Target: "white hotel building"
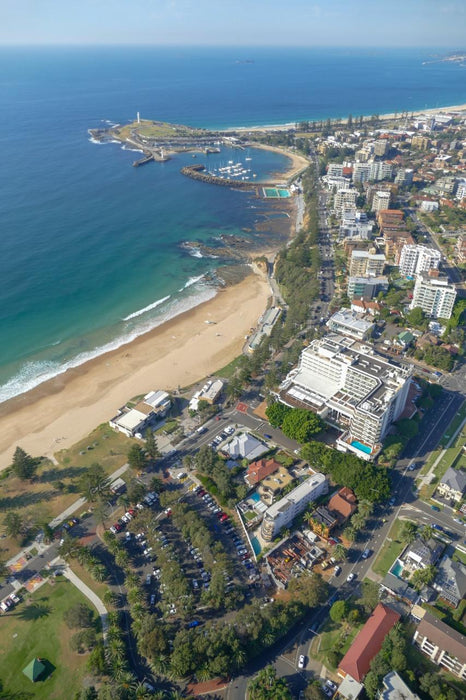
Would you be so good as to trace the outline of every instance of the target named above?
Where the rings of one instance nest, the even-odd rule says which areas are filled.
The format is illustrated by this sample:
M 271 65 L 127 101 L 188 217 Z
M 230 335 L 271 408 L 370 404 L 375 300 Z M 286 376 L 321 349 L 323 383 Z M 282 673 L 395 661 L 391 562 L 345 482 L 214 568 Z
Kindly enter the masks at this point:
M 315 340 L 302 351 L 298 366 L 289 373 L 279 389 L 279 400 L 288 405 L 312 410 L 328 423 L 342 430 L 336 446 L 342 451 L 350 451 L 367 460 L 373 459 L 380 450 L 382 441 L 392 423 L 397 420 L 404 410 L 408 394 L 412 369 L 407 366 L 387 360 L 378 355 L 371 344 L 358 342 L 335 334 L 330 334 L 323 338 Z

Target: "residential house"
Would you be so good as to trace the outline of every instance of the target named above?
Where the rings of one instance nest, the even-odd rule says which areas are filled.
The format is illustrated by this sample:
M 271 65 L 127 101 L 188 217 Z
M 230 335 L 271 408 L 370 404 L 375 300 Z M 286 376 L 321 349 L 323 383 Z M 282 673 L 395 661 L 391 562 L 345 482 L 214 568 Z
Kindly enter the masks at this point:
M 262 459 L 251 462 L 244 477 L 249 486 L 252 486 L 260 482 L 268 476 L 278 470 L 282 465 L 272 458 L 270 459 Z
M 457 470 L 450 466 L 439 483 L 436 490 L 438 494 L 445 498 L 456 502 L 461 501 L 466 490 L 466 471 L 459 469 Z
M 325 506 L 318 506 L 312 513 L 309 519 L 309 525 L 315 533 L 325 538 L 328 538 L 331 532 L 337 525 L 338 521 L 335 515 Z
M 385 592 L 397 600 L 399 600 L 409 605 L 414 605 L 419 599 L 419 595 L 415 589 L 410 586 L 407 582 L 391 573 L 388 572 L 380 584 L 380 588 L 381 592 Z
M 438 591 L 441 598 L 456 608 L 466 595 L 466 568 L 461 562 L 452 560 L 449 556 L 444 556 L 438 564 L 438 570 L 437 575 L 433 583 L 433 587 Z
M 270 505 L 274 502 L 279 494 L 293 481 L 293 477 L 288 470 L 282 465 L 280 465 L 279 469 L 266 477 L 260 482 L 259 491 L 262 500 Z
M 433 539 L 431 539 L 426 542 L 419 537 L 408 546 L 404 559 L 407 566 L 414 570 L 427 568 L 429 566 L 436 564 L 445 546 L 445 545 Z
M 357 635 L 349 649 L 339 664 L 338 673 L 343 678 L 349 675 L 358 682 L 361 682 L 370 669 L 370 664 L 372 660 L 379 652 L 386 636 L 400 618 L 399 614 L 391 608 L 383 603 L 379 603 L 374 610 L 364 626 Z
M 434 663 L 442 667 L 449 672 L 461 679 L 466 681 L 466 637 L 450 627 L 439 619 L 427 612 L 422 610 L 423 615 L 418 625 L 413 637 L 413 643 Z
M 328 504 L 328 508 L 335 516 L 339 522 L 339 524 L 342 524 L 348 520 L 357 508 L 357 500 L 353 490 L 347 487 L 342 487 L 337 493 L 333 495 Z

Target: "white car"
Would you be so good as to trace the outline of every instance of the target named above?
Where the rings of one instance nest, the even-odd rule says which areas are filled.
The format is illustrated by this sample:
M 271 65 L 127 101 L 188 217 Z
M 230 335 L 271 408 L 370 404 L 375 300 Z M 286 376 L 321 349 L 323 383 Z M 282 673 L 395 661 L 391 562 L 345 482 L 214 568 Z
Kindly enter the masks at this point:
M 304 655 L 300 655 L 299 657 L 298 664 L 298 668 L 300 669 L 304 669 L 305 665 L 305 657 Z
M 347 582 L 352 582 L 355 578 L 355 573 L 350 573 L 347 578 Z

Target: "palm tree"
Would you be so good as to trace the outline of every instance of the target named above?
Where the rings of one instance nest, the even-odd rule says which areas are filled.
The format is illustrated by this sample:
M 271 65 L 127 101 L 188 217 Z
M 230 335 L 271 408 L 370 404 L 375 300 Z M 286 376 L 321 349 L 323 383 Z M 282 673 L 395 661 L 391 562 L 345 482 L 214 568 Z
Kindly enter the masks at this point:
M 101 582 L 105 581 L 107 577 L 107 572 L 106 567 L 102 564 L 96 564 L 98 565 L 94 565 L 90 571 L 91 575 L 96 581 Z
M 196 670 L 196 677 L 199 683 L 201 683 L 209 680 L 212 676 L 212 675 L 208 667 L 209 666 L 204 665 L 203 666 Z
M 366 500 L 361 500 L 358 506 L 358 510 L 359 512 L 365 519 L 371 515 L 374 507 L 372 503 Z
M 74 558 L 78 558 L 82 549 L 83 549 L 83 545 L 76 539 L 68 535 L 63 538 L 63 541 L 60 547 L 60 556 L 67 560 Z
M 424 525 L 420 531 L 420 535 L 423 541 L 426 543 L 431 539 L 434 537 L 435 532 L 434 528 L 430 525 Z
M 347 559 L 348 555 L 347 549 L 342 545 L 340 544 L 336 544 L 334 550 L 334 554 L 335 558 L 339 561 L 343 561 Z

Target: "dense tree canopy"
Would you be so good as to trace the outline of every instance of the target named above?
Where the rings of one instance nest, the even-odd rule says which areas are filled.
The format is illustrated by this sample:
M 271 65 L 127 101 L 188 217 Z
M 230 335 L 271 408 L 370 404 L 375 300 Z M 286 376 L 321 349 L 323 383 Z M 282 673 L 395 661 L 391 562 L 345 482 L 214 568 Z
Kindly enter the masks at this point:
M 321 419 L 314 413 L 305 409 L 293 409 L 285 415 L 282 424 L 282 432 L 288 437 L 297 441 L 302 444 L 311 440 L 312 436 L 321 431 L 324 425 Z
M 304 445 L 301 451 L 301 456 L 314 468 L 324 473 L 328 473 L 336 483 L 351 488 L 355 493 L 358 499 L 367 501 L 371 503 L 382 502 L 390 496 L 390 480 L 385 469 L 370 462 L 365 462 L 354 455 L 339 452 L 319 442 L 313 441 Z

